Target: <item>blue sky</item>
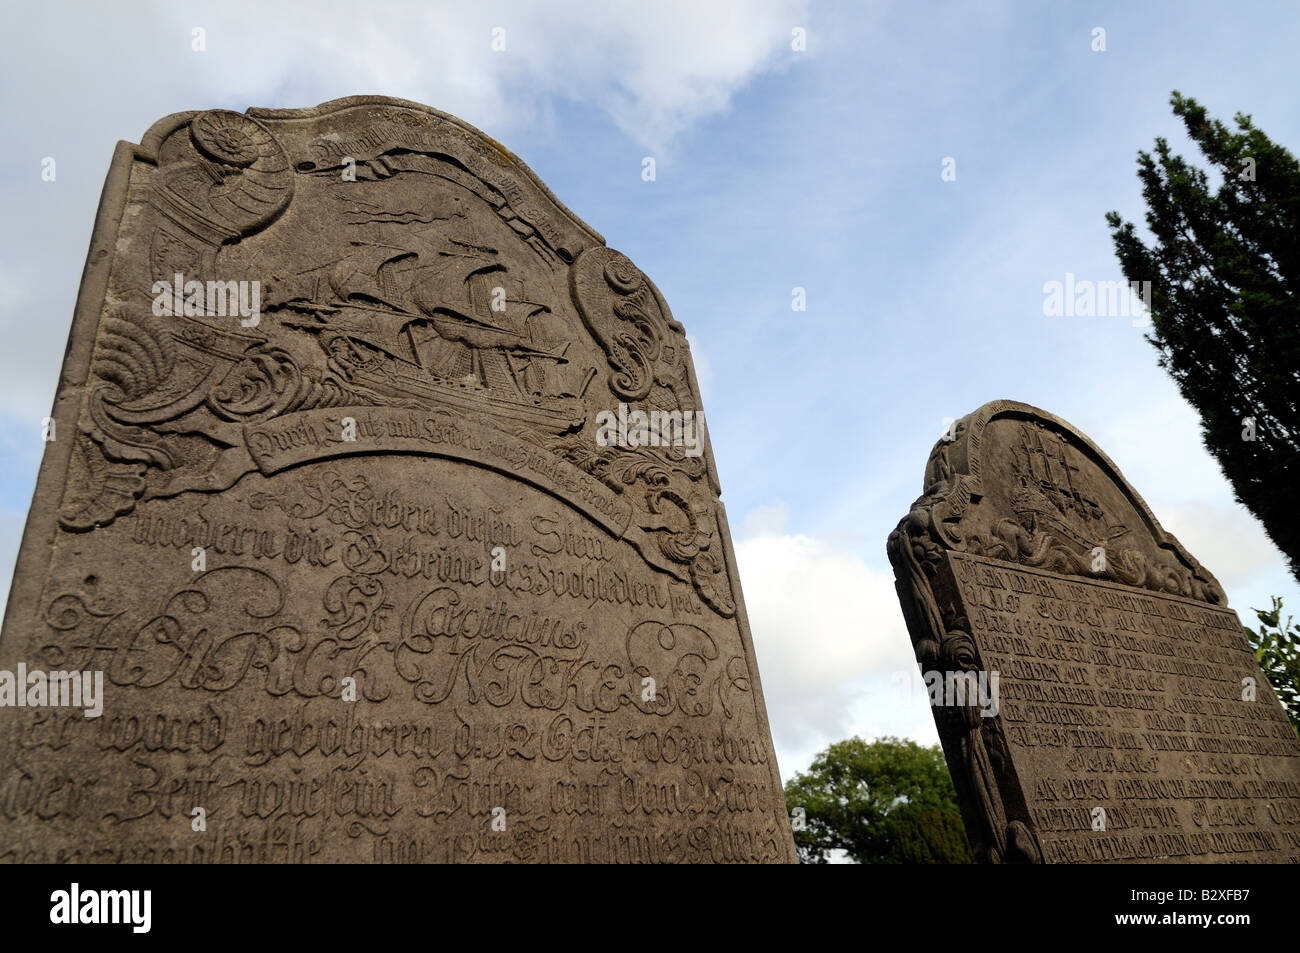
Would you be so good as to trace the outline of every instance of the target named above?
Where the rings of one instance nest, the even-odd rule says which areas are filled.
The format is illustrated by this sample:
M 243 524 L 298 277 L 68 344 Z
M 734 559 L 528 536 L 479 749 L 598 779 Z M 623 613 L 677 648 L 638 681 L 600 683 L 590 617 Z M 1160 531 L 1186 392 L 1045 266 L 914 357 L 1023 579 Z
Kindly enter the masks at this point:
M 1171 89 L 1196 97 L 1221 119 L 1244 110 L 1274 139 L 1300 151 L 1300 112 L 1293 83 L 1300 19 L 1291 3 L 906 3 L 718 3 L 398 4 L 75 4 L 10 10 L 0 84 L 7 148 L 0 152 L 0 188 L 7 212 L 0 247 L 0 319 L 8 345 L 0 353 L 0 572 L 8 578 L 41 456 L 40 422 L 51 402 L 100 188 L 117 138 L 136 141 L 156 118 L 188 108 L 309 105 L 353 93 L 379 93 L 421 101 L 459 116 L 510 146 L 575 211 L 656 281 L 693 344 L 783 775 L 805 767 L 814 752 L 852 733 L 936 740 L 927 703 L 909 674 L 910 651 L 885 556 L 885 537 L 921 490 L 923 464 L 944 423 L 998 397 L 1034 403 L 1081 427 L 1114 459 L 1161 519 L 1219 578 L 1244 621 L 1274 593 L 1300 609 L 1300 590 L 1258 525 L 1238 504 L 1199 440 L 1196 417 L 1157 365 L 1155 351 L 1126 317 L 1045 318 L 1042 285 L 1070 274 L 1095 282 L 1121 278 L 1103 217 L 1110 208 L 1141 221 L 1135 154 L 1163 134 L 1187 155 L 1194 152 L 1167 106 Z M 56 157 L 58 180 L 41 182 L 40 160 Z M 489 49 L 494 26 L 506 28 L 506 51 Z M 807 311 L 791 310 L 792 288 L 806 288 Z M 641 180 L 643 157 L 656 158 L 656 181 Z M 792 29 L 807 31 L 807 51 L 791 50 Z M 1093 28 L 1106 29 L 1106 51 L 1091 50 Z M 943 158 L 956 159 L 956 181 L 941 180 Z M 205 30 L 206 51 L 191 49 L 193 28 Z

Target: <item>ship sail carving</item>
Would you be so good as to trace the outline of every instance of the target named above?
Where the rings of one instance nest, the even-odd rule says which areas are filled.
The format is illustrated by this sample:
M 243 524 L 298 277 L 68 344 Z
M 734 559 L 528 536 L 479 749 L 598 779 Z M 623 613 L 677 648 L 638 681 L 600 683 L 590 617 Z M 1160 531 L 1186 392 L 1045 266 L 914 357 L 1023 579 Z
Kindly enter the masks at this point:
M 315 335 L 332 368 L 381 398 L 442 402 L 560 434 L 581 426 L 585 414 L 579 398 L 595 372 L 593 367 L 575 388 L 575 373 L 567 358 L 568 342 L 547 343 L 542 333 L 549 306 L 532 300 L 497 250 L 472 240 L 440 236 L 435 248 L 419 248 L 417 241 L 353 241 L 342 257 L 280 282 L 272 305 L 287 312 L 281 323 Z
M 1041 427 L 1022 425 L 1020 442 L 1015 449 L 1015 469 L 1019 483 L 1012 495 L 1012 506 L 1024 526 L 1033 533 L 1044 528 L 1084 550 L 1127 535 L 1127 526 L 1110 523 L 1097 500 L 1088 497 L 1077 487 L 1074 475 L 1078 468 L 1071 460 L 1068 445 L 1057 435 L 1044 433 Z

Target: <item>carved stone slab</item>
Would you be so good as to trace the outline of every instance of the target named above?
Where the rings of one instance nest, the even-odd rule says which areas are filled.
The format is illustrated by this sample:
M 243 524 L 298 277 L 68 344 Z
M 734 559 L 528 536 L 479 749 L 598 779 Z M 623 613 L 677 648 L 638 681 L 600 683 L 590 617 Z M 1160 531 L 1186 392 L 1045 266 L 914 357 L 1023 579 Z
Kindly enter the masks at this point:
M 1216 581 L 1160 524 L 1106 455 L 1067 422 L 1026 404 L 996 400 L 964 418 L 935 446 L 926 465 L 925 492 L 889 538 L 888 549 L 902 606 L 973 847 L 983 862 L 1300 862 L 1300 744 Z
M 0 671 L 101 673 L 103 710 L 45 704 L 28 689 L 24 707 L 0 707 L 0 861 L 792 862 L 795 854 L 687 340 L 652 281 L 573 214 L 507 149 L 455 118 L 412 102 L 357 96 L 308 109 L 186 112 L 161 119 L 136 146 L 120 143 L 102 198 L 38 483 L 0 642 Z M 662 440 L 616 428 L 601 439 L 599 420 L 640 413 L 666 424 Z

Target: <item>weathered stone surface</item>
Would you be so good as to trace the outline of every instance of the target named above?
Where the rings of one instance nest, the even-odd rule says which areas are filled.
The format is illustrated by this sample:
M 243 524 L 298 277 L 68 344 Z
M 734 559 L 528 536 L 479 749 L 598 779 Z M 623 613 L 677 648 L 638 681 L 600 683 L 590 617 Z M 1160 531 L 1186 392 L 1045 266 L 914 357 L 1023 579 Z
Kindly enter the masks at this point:
M 1065 421 L 1025 404 L 997 400 L 963 419 L 936 445 L 926 466 L 924 494 L 890 536 L 888 550 L 917 659 L 932 689 L 934 715 L 976 856 L 985 861 L 1080 862 L 1255 862 L 1300 860 L 1300 745 L 1217 582 L 1159 523 L 1105 454 Z M 973 706 L 957 692 L 957 674 L 986 693 Z
M 71 707 L 0 708 L 0 861 L 792 861 L 794 853 L 748 628 L 686 338 L 652 281 L 567 209 L 505 148 L 454 118 L 411 102 L 356 96 L 310 109 L 188 112 L 168 117 L 116 153 L 99 210 L 42 468 L 0 641 L 0 670 L 103 672 L 102 716 Z M 635 410 L 678 416 L 665 445 L 638 445 Z M 614 441 L 621 404 L 633 415 L 630 439 Z

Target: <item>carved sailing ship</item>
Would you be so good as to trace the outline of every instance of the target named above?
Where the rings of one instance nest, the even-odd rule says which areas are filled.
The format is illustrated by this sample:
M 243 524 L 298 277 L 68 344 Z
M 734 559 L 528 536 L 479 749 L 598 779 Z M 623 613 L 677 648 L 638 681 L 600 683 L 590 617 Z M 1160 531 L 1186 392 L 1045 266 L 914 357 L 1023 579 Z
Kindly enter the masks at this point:
M 495 249 L 455 238 L 445 238 L 433 253 L 411 247 L 415 242 L 352 242 L 352 249 L 339 259 L 298 274 L 274 287 L 272 308 L 291 312 L 280 323 L 315 335 L 332 369 L 356 387 L 386 402 L 417 401 L 421 407 L 432 401 L 558 435 L 580 427 L 586 415 L 580 398 L 596 372 L 593 367 L 577 382 L 566 354 L 569 342 L 545 343 L 539 331 L 550 308 L 527 298 L 523 284 L 513 277 Z
M 1032 533 L 1045 530 L 1083 551 L 1127 535 L 1128 529 L 1122 525 L 1110 525 L 1097 501 L 1088 498 L 1076 487 L 1073 475 L 1078 469 L 1069 459 L 1067 445 L 1058 437 L 1049 434 L 1046 442 L 1041 428 L 1026 425 L 1021 427 L 1021 441 L 1016 447 L 1014 468 L 1020 485 L 1013 491 L 1011 503 L 1021 525 Z

